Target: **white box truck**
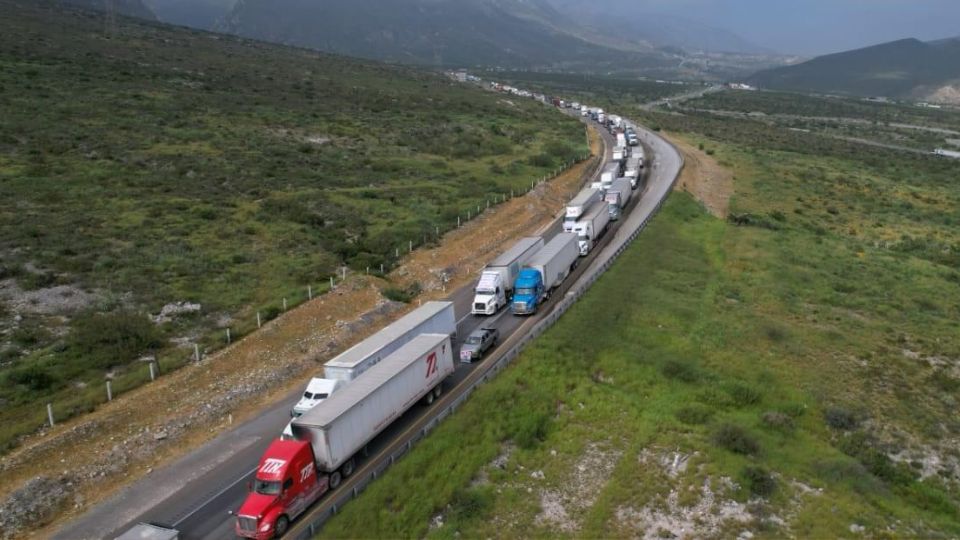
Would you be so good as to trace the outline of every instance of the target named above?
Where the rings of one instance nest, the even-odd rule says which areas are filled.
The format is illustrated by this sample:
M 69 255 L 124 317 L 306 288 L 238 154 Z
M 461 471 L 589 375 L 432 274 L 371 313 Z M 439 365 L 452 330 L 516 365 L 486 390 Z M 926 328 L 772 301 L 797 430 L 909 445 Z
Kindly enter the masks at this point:
M 430 301 L 329 361 L 324 366 L 324 376 L 328 379 L 337 379 L 349 382 L 419 335 L 424 333 L 441 334 L 452 336 L 456 334 L 456 319 L 452 302 Z
M 625 149 L 627 146 L 627 142 L 626 137 L 624 133 L 616 133 L 616 146 L 621 149 Z
M 605 199 L 609 204 L 610 221 L 616 221 L 622 216 L 622 211 L 626 206 L 632 195 L 632 186 L 630 178 L 618 178 L 613 184 L 606 194 Z
M 419 400 L 430 403 L 438 396 L 444 380 L 455 370 L 451 340 L 448 334 L 427 333 L 419 335 L 372 367 L 363 375 L 293 422 L 293 433 L 297 441 L 310 441 L 318 470 L 330 474 L 339 469 L 386 427 Z
M 512 247 L 486 266 L 476 287 L 471 312 L 475 315 L 494 315 L 503 307 L 507 305 L 512 295 L 514 283 L 518 274 L 528 260 L 544 246 L 543 237 L 527 237 L 521 239 Z
M 563 224 L 563 228 L 564 232 L 570 232 L 574 224 L 584 213 L 589 206 L 595 202 L 601 200 L 602 194 L 600 190 L 591 187 L 585 188 L 579 192 L 577 196 L 567 204 Z
M 621 162 L 617 161 L 612 161 L 604 166 L 600 179 L 602 187 L 604 190 L 608 189 L 610 185 L 612 185 L 613 181 L 621 175 Z
M 642 159 L 638 157 L 631 157 L 626 161 L 626 165 L 624 171 L 624 177 L 630 179 L 631 185 L 635 189 L 638 185 L 642 170 L 641 165 Z
M 595 245 L 597 240 L 602 236 L 610 222 L 609 202 L 604 201 L 600 201 L 590 208 L 585 216 L 584 216 L 574 225 L 574 231 L 578 237 L 578 250 L 581 257 L 588 255 Z

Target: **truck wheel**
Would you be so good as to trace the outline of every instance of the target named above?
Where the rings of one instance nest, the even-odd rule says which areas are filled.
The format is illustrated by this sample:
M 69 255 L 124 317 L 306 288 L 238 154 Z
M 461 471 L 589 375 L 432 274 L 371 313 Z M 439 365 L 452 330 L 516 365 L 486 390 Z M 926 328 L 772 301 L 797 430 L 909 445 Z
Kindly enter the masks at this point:
M 332 472 L 329 479 L 329 486 L 330 490 L 334 490 L 340 485 L 342 478 L 340 470 Z
M 354 471 L 354 462 L 352 458 L 351 458 L 341 467 L 342 475 L 345 478 L 350 477 Z
M 442 384 L 439 384 L 434 388 L 433 393 L 435 399 L 439 399 L 442 393 Z
M 432 390 L 425 395 L 424 400 L 424 404 L 428 406 L 433 404 L 434 398 L 434 391 Z
M 274 537 L 279 538 L 283 536 L 287 531 L 289 524 L 289 519 L 285 516 L 280 516 L 277 520 L 274 531 Z

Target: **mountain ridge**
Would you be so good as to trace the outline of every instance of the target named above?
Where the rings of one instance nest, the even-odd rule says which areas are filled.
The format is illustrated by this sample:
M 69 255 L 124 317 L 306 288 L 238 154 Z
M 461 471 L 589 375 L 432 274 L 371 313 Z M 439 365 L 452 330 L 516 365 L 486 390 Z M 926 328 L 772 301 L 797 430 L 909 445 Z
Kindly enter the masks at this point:
M 955 38 L 926 42 L 913 38 L 906 38 L 872 46 L 820 56 L 803 63 L 760 71 L 748 78 L 748 82 L 768 89 L 885 97 L 922 99 L 960 81 L 960 39 Z

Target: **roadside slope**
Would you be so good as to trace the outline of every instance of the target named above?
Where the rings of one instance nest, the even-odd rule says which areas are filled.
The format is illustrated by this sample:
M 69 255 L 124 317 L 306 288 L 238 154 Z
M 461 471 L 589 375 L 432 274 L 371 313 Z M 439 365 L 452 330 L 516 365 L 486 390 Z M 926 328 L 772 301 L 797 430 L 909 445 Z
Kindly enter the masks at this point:
M 321 363 L 403 314 L 408 307 L 384 300 L 379 291 L 388 285 L 417 283 L 425 290 L 415 301 L 443 297 L 440 274 L 448 275 L 447 288 L 459 287 L 474 277 L 475 270 L 513 240 L 533 233 L 554 218 L 594 165 L 594 158 L 570 168 L 525 195 L 495 206 L 464 226 L 445 235 L 437 247 L 414 250 L 389 277 L 390 281 L 353 273 L 331 293 L 289 311 L 257 332 L 223 351 L 128 394 L 82 418 L 61 425 L 3 459 L 0 465 L 11 489 L 27 485 L 28 480 L 39 476 L 64 486 L 43 519 L 52 519 L 52 525 L 39 533 L 43 536 L 64 521 L 110 498 L 114 493 L 192 451 L 233 425 L 254 419 L 260 412 L 303 386 L 306 378 L 314 374 Z M 111 516 L 108 530 L 119 516 L 136 515 L 155 500 L 113 500 L 105 515 Z M 602 147 L 597 133 L 589 132 L 591 152 L 599 153 Z M 243 444 L 231 444 L 222 457 L 242 450 Z M 144 407 L 144 403 L 164 403 L 162 407 Z M 160 500 L 168 495 L 165 491 L 155 493 Z M 51 476 L 50 470 L 63 472 Z
M 957 444 L 960 427 L 953 412 L 960 381 L 960 343 L 955 331 L 960 283 L 951 251 L 932 252 L 916 239 L 899 246 L 863 240 L 896 223 L 949 235 L 939 212 L 959 196 L 948 167 L 933 159 L 910 161 L 918 173 L 908 188 L 896 172 L 843 151 L 824 157 L 804 148 L 791 152 L 766 148 L 767 138 L 729 126 L 730 131 L 758 146 L 709 140 L 700 132 L 683 132 L 682 138 L 705 145 L 736 177 L 736 194 L 727 221 L 715 218 L 687 193 L 675 193 L 652 224 L 580 301 L 502 373 L 484 387 L 361 496 L 325 526 L 324 537 L 415 537 L 722 537 L 955 536 L 959 533 Z M 914 201 L 907 207 L 884 207 L 885 198 Z

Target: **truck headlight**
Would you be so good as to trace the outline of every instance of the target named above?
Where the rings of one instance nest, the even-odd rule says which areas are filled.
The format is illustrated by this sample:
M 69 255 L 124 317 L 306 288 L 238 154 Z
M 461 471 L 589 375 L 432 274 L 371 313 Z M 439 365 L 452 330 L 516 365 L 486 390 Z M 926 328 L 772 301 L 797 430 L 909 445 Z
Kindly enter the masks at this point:
M 260 528 L 260 532 L 267 532 L 272 528 L 272 524 L 268 522 L 265 522 Z

